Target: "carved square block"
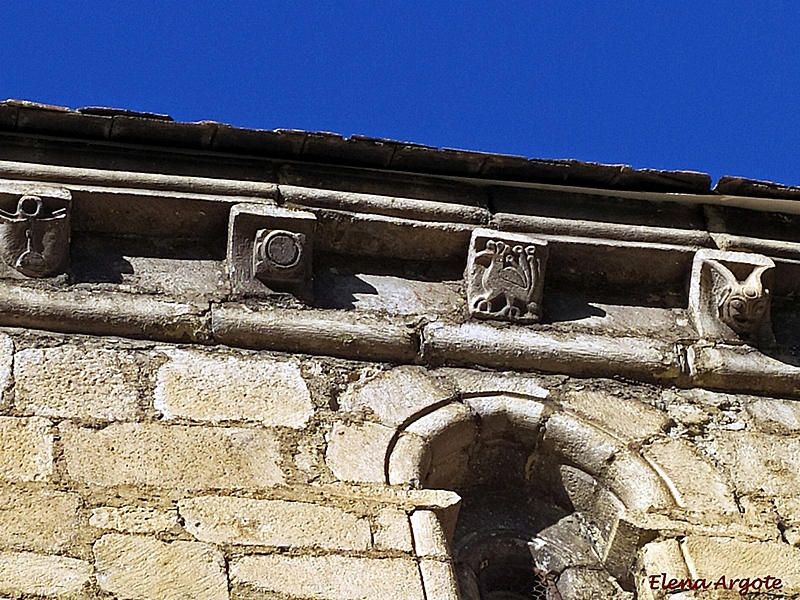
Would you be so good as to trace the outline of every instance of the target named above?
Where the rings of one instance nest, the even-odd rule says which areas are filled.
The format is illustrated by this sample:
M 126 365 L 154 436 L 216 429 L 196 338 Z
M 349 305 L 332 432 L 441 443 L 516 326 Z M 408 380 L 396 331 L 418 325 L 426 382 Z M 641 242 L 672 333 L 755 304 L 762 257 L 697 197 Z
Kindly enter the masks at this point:
M 312 268 L 313 243 L 317 217 L 310 213 L 261 204 L 241 204 L 233 207 L 230 214 L 227 259 L 227 267 L 233 294 L 241 296 L 264 296 L 276 292 L 288 292 L 305 301 L 310 301 L 313 295 Z
M 475 318 L 504 320 L 519 323 L 534 323 L 540 320 L 544 275 L 548 252 L 547 242 L 526 234 L 516 234 L 486 229 L 475 229 L 472 234 L 465 277 L 469 312 Z
M 704 249 L 697 252 L 693 261 L 689 299 L 689 313 L 700 336 L 705 339 L 737 343 L 746 342 L 755 345 L 774 345 L 770 314 L 771 300 L 771 275 L 775 265 L 770 258 L 760 255 L 742 252 L 728 252 Z
M 3 263 L 0 276 L 13 278 L 28 277 L 38 278 L 54 276 L 63 272 L 69 260 L 71 195 L 68 190 L 61 188 L 32 188 L 23 192 L 20 184 L 0 185 L 0 255 Z

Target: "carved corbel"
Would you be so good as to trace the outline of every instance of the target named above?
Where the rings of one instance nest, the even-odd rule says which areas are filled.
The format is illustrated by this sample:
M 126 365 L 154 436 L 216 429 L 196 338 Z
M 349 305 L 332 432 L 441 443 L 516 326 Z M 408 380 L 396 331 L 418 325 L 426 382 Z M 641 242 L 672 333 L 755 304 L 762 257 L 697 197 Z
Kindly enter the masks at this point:
M 241 204 L 233 207 L 230 214 L 227 259 L 227 268 L 234 295 L 262 297 L 277 292 L 285 292 L 305 301 L 311 301 L 313 295 L 312 274 L 312 256 L 316 217 L 311 213 L 286 209 L 269 205 L 251 204 Z
M 548 252 L 547 242 L 525 234 L 515 234 L 485 229 L 475 229 L 472 234 L 465 277 L 467 290 L 467 300 L 470 313 L 475 318 L 503 320 L 519 323 L 534 323 L 540 321 L 544 275 Z
M 26 277 L 42 278 L 56 275 L 64 271 L 69 259 L 71 198 L 67 190 L 58 190 L 51 195 L 41 194 L 26 194 L 9 200 L 14 203 L 4 209 L 0 209 L 0 253 L 5 264 Z
M 727 252 L 712 250 L 700 250 L 695 254 L 690 285 L 689 312 L 701 337 L 708 340 L 738 343 L 746 342 L 755 345 L 773 345 L 774 341 L 771 325 L 771 272 L 775 265 L 771 259 L 762 255 L 740 252 Z

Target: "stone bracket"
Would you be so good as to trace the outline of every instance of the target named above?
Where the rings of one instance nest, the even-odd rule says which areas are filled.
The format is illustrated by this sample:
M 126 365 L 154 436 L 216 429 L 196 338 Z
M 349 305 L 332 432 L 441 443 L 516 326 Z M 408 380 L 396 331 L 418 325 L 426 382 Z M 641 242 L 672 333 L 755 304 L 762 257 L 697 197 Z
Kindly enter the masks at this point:
M 5 267 L 3 276 L 40 278 L 58 275 L 64 271 L 69 260 L 71 203 L 71 195 L 68 190 L 57 188 L 50 190 L 38 190 L 27 193 L 6 193 L 0 189 L 0 253 Z
M 774 344 L 770 315 L 771 301 L 771 277 L 775 264 L 772 259 L 762 255 L 740 252 L 729 252 L 704 249 L 695 254 L 690 281 L 689 312 L 701 338 L 713 341 L 732 343 L 747 343 L 757 346 L 769 346 Z
M 240 204 L 233 207 L 230 212 L 227 257 L 227 268 L 234 296 L 264 297 L 272 293 L 289 293 L 304 301 L 310 302 L 313 298 L 312 261 L 316 218 L 312 213 L 259 204 Z
M 548 252 L 547 242 L 530 235 L 510 233 L 487 229 L 475 229 L 471 237 L 465 278 L 468 305 L 471 316 L 482 319 L 504 320 L 522 324 L 539 322 L 540 317 L 544 275 Z

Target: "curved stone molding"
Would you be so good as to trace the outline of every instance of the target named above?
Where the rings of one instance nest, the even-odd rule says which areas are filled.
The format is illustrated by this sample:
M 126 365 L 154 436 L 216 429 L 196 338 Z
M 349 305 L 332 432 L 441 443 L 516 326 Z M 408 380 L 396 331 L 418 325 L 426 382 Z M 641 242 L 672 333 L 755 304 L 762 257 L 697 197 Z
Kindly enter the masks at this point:
M 695 255 L 690 286 L 689 311 L 700 336 L 708 340 L 739 343 L 747 342 L 757 345 L 769 345 L 774 344 L 770 318 L 771 292 L 770 285 L 770 275 L 775 266 L 774 260 L 761 255 L 739 252 L 725 252 L 713 250 L 700 250 Z
M 527 235 L 502 232 L 486 229 L 477 229 L 472 232 L 466 273 L 467 297 L 470 313 L 474 318 L 504 320 L 519 323 L 534 323 L 539 322 L 545 269 L 548 253 L 547 242 Z
M 65 268 L 69 258 L 71 198 L 68 192 L 59 195 L 27 194 L 19 197 L 13 210 L 0 210 L 0 255 L 7 265 L 26 277 L 39 278 L 52 276 L 61 273 Z

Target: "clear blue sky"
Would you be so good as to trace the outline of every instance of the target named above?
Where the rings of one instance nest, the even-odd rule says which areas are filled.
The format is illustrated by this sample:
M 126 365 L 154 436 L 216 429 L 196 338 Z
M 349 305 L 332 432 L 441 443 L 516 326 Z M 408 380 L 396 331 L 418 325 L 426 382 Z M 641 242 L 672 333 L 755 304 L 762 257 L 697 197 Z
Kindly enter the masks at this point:
M 166 113 L 178 120 L 215 120 L 246 127 L 306 129 L 375 136 L 427 144 L 545 158 L 571 158 L 647 168 L 700 170 L 717 177 L 727 174 L 800 185 L 800 4 L 797 0 L 485 1 L 366 2 L 358 1 L 195 1 L 66 2 L 5 0 L 0 21 L 0 96 L 70 106 L 101 105 Z

